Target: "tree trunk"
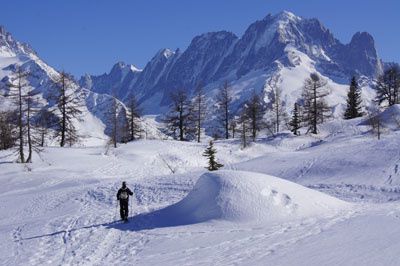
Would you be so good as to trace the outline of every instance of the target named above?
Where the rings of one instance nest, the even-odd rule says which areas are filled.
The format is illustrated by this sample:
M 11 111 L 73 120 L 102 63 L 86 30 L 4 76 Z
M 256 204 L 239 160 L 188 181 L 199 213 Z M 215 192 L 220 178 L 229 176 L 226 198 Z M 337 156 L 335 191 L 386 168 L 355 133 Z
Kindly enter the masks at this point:
M 62 78 L 62 89 L 61 87 L 62 93 L 62 98 L 61 102 L 62 106 L 62 122 L 61 135 L 61 139 L 60 146 L 63 147 L 65 146 L 66 128 L 66 99 L 65 84 L 65 80 L 63 76 Z
M 18 83 L 19 103 L 19 115 L 18 119 L 19 133 L 19 151 L 21 163 L 25 163 L 24 150 L 23 128 L 23 109 L 22 94 L 22 90 L 21 77 L 19 77 L 18 79 Z
M 225 134 L 226 139 L 229 139 L 229 114 L 228 103 L 226 103 L 225 108 Z
M 315 134 L 317 134 L 317 119 L 318 115 L 317 108 L 317 88 L 315 83 L 314 81 L 313 88 L 314 98 L 313 101 L 313 123 L 312 127 L 313 127 L 312 133 Z
M 29 95 L 28 94 L 27 109 L 27 131 L 28 149 L 28 154 L 27 163 L 31 163 L 32 161 L 32 146 L 31 131 L 30 120 L 31 104 L 31 100 Z
M 179 132 L 180 130 L 179 135 L 179 140 L 182 141 L 184 140 L 184 132 L 183 125 L 184 123 L 183 118 L 184 120 L 183 115 L 183 107 L 181 104 L 179 111 Z

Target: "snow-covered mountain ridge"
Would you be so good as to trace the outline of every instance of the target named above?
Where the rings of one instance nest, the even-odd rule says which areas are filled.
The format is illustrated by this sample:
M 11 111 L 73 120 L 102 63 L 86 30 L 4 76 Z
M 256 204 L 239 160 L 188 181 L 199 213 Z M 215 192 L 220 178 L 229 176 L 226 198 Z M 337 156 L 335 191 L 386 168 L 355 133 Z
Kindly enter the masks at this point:
M 6 85 L 9 80 L 14 74 L 17 65 L 31 73 L 28 78 L 29 87 L 30 86 L 40 93 L 41 101 L 46 108 L 54 108 L 54 102 L 51 98 L 55 88 L 55 82 L 59 77 L 59 72 L 44 62 L 30 46 L 15 40 L 13 36 L 2 27 L 0 26 L 0 104 L 0 110 L 4 110 L 11 109 L 13 105 L 7 98 L 1 95 L 7 95 L 9 89 Z M 80 104 L 82 111 L 81 121 L 77 120 L 73 122 L 82 137 L 82 145 L 96 145 L 104 143 L 108 138 L 105 133 L 109 132 L 109 122 L 107 116 L 113 97 L 106 93 L 102 92 L 94 92 L 81 87 L 74 81 L 68 89 L 79 95 Z M 113 76 L 119 75 L 124 77 L 140 71 L 131 65 L 129 66 L 119 62 L 112 73 Z M 150 137 L 155 137 L 158 133 L 155 127 L 145 121 Z M 117 101 L 118 109 L 120 113 L 125 107 L 123 102 Z
M 243 102 L 248 96 L 248 92 L 254 89 L 258 91 L 264 90 L 267 92 L 272 81 L 281 88 L 288 104 L 293 103 L 300 94 L 304 79 L 312 72 L 317 72 L 329 80 L 333 91 L 332 102 L 333 106 L 344 103 L 345 88 L 339 85 L 347 84 L 352 75 L 362 77 L 367 88 L 368 82 L 382 72 L 384 65 L 377 53 L 373 37 L 366 32 L 356 32 L 349 44 L 342 44 L 318 19 L 308 19 L 299 17 L 286 11 L 273 15 L 268 15 L 264 18 L 250 25 L 241 38 L 228 31 L 210 32 L 196 36 L 185 51 L 178 50 L 174 52 L 168 49 L 162 49 L 154 56 L 141 72 L 133 72 L 122 79 L 120 74 L 113 75 L 118 64 L 114 66 L 110 73 L 100 76 L 93 76 L 87 75 L 80 80 L 80 85 L 96 92 L 109 92 L 117 87 L 119 99 L 125 100 L 132 94 L 138 97 L 143 106 L 146 113 L 159 114 L 164 110 L 169 103 L 169 95 L 171 91 L 183 88 L 191 94 L 200 81 L 205 87 L 211 97 L 216 88 L 222 84 L 225 80 L 229 81 L 237 96 L 237 103 Z M 366 88 L 365 99 L 369 99 L 372 92 Z M 104 84 L 108 84 L 108 90 L 104 91 Z

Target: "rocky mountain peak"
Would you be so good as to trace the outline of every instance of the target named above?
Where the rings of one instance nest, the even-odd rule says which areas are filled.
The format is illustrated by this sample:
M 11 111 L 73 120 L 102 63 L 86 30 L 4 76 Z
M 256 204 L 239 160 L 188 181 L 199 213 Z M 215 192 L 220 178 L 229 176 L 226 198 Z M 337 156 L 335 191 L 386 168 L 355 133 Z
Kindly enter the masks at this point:
M 36 54 L 32 48 L 27 44 L 16 41 L 13 37 L 5 28 L 5 27 L 0 25 L 0 53 L 6 53 L 7 56 L 12 55 L 28 55 L 26 56 L 35 55 L 36 57 Z
M 352 47 L 359 49 L 364 49 L 367 51 L 374 51 L 375 53 L 375 42 L 373 37 L 367 32 L 358 32 L 354 34 L 349 45 Z

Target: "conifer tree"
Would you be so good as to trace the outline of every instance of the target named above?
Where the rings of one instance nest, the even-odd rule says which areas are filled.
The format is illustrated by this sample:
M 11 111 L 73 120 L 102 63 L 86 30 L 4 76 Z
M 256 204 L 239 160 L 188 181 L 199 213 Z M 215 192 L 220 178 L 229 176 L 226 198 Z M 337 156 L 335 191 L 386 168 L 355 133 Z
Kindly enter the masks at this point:
M 42 107 L 38 100 L 38 96 L 39 92 L 29 85 L 28 77 L 32 77 L 30 71 L 24 70 L 20 66 L 16 65 L 15 68 L 15 74 L 9 79 L 7 84 L 10 90 L 7 96 L 13 100 L 17 107 L 18 111 L 16 112 L 17 116 L 15 121 L 18 128 L 18 135 L 17 139 L 19 144 L 18 151 L 19 157 L 18 161 L 22 163 L 31 163 L 32 161 L 33 151 L 40 152 L 34 130 L 35 113 L 39 112 Z M 28 152 L 26 158 L 24 149 L 27 145 Z
M 164 120 L 167 126 L 169 133 L 176 139 L 183 141 L 191 138 L 194 132 L 193 127 L 193 121 L 191 109 L 190 102 L 186 93 L 184 90 L 178 90 L 170 95 L 171 99 L 170 111 L 169 112 Z
M 16 105 L 18 110 L 17 113 L 17 118 L 18 138 L 17 136 L 18 144 L 18 150 L 19 158 L 18 160 L 21 164 L 26 162 L 24 149 L 25 143 L 25 139 L 24 135 L 26 127 L 25 124 L 26 124 L 25 109 L 24 107 L 25 103 L 25 89 L 28 85 L 27 78 L 30 74 L 28 71 L 24 71 L 20 66 L 16 66 L 15 72 L 15 76 L 10 79 L 7 85 L 10 89 L 10 93 L 7 95 L 13 100 Z
M 34 125 L 38 135 L 37 140 L 38 138 L 38 144 L 40 147 L 44 147 L 46 143 L 46 138 L 49 134 L 49 130 L 53 125 L 57 124 L 56 118 L 52 112 L 44 108 L 38 112 L 38 113 L 36 118 L 34 122 Z
M 288 116 L 286 110 L 285 102 L 283 101 L 282 92 L 281 88 L 279 86 L 275 80 L 276 79 L 271 79 L 269 82 L 269 86 L 271 89 L 269 96 L 271 104 L 271 109 L 268 115 L 269 124 L 273 126 L 273 131 L 276 133 L 280 132 L 281 128 L 281 125 L 287 124 Z
M 237 130 L 238 123 L 237 120 L 238 122 L 238 117 L 235 116 L 231 121 L 230 125 L 231 133 L 232 131 L 232 136 L 233 140 L 235 138 L 235 134 Z
M 112 144 L 114 148 L 117 148 L 118 139 L 120 126 L 118 118 L 118 105 L 117 100 L 116 98 L 112 96 L 107 115 L 108 125 L 109 123 L 111 131 L 110 134 L 110 144 Z
M 15 125 L 13 121 L 15 117 L 15 112 L 7 111 L 0 111 L 0 150 L 4 150 L 12 148 L 14 146 L 16 139 L 16 129 Z
M 208 167 L 206 167 L 209 171 L 213 171 L 217 170 L 222 167 L 224 165 L 217 162 L 215 157 L 216 153 L 216 150 L 213 145 L 213 141 L 210 141 L 208 146 L 203 154 L 203 156 L 207 157 L 208 159 Z
M 28 90 L 25 96 L 26 110 L 25 108 L 26 116 L 26 130 L 27 136 L 28 152 L 28 156 L 26 160 L 27 164 L 32 162 L 32 158 L 33 150 L 39 152 L 40 150 L 38 146 L 37 136 L 34 135 L 33 128 L 33 114 L 39 112 L 40 110 L 39 104 L 37 100 L 37 96 L 39 92 L 34 90 L 32 87 L 28 87 Z
M 197 143 L 201 141 L 201 129 L 206 116 L 206 97 L 203 90 L 202 85 L 203 84 L 199 84 L 196 89 L 194 97 L 192 101 L 192 108 L 191 106 L 192 112 L 192 118 L 194 123 L 195 133 L 197 139 Z
M 317 125 L 324 122 L 326 118 L 330 117 L 330 110 L 329 106 L 325 103 L 325 97 L 329 95 L 329 91 L 326 87 L 327 82 L 321 77 L 316 73 L 312 73 L 309 78 L 306 79 L 303 88 L 303 93 L 302 95 L 304 115 L 302 119 L 309 127 L 308 131 L 311 131 L 312 134 L 317 134 L 318 130 Z
M 244 106 L 249 123 L 251 134 L 252 140 L 255 141 L 258 133 L 262 128 L 263 126 L 263 120 L 264 110 L 261 98 L 256 92 L 253 92 L 253 94 L 249 101 Z
M 351 119 L 355 118 L 360 117 L 363 115 L 361 111 L 361 105 L 362 101 L 361 97 L 361 93 L 359 89 L 358 84 L 355 77 L 353 76 L 351 80 L 349 91 L 347 95 L 347 107 L 344 114 L 344 118 L 347 119 Z
M 292 118 L 290 122 L 289 122 L 291 133 L 292 131 L 294 135 L 300 135 L 299 128 L 300 130 L 301 124 L 301 120 L 299 111 L 299 107 L 297 103 L 295 103 L 294 106 Z
M 63 71 L 59 75 L 55 81 L 56 86 L 56 90 L 54 96 L 60 116 L 58 124 L 58 132 L 60 136 L 60 146 L 64 147 L 67 141 L 67 137 L 70 145 L 79 140 L 79 136 L 75 127 L 73 123 L 74 120 L 81 120 L 81 113 L 82 115 L 81 106 L 79 102 L 79 94 L 78 90 L 74 88 L 74 84 L 73 77 L 69 74 Z
M 217 111 L 217 117 L 220 124 L 223 129 L 225 134 L 225 138 L 228 139 L 229 137 L 229 127 L 232 116 L 231 111 L 232 95 L 231 90 L 229 86 L 227 81 L 225 81 L 223 85 L 220 89 L 216 97 L 217 101 L 218 108 Z
M 133 141 L 140 137 L 140 133 L 142 132 L 141 123 L 140 125 L 141 110 L 134 95 L 132 95 L 129 99 L 127 105 L 128 113 L 127 115 L 129 132 L 129 136 L 128 141 Z
M 249 125 L 249 120 L 248 115 L 245 109 L 245 107 L 244 106 L 240 113 L 238 120 L 239 124 L 239 131 L 241 140 L 241 144 L 243 149 L 247 147 L 248 141 L 248 135 L 250 126 Z

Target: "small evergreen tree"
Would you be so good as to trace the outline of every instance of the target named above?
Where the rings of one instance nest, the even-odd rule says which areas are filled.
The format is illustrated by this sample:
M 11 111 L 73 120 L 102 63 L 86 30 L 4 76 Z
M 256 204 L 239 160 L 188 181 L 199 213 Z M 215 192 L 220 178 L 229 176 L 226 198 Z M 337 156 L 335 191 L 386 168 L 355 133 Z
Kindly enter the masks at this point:
M 300 130 L 301 125 L 301 121 L 299 112 L 299 108 L 297 103 L 295 103 L 294 106 L 292 118 L 290 122 L 289 122 L 291 133 L 292 131 L 294 135 L 300 135 L 299 128 Z
M 208 159 L 208 167 L 206 167 L 209 171 L 213 171 L 217 170 L 222 167 L 223 167 L 223 165 L 217 162 L 215 157 L 216 151 L 216 150 L 213 146 L 213 141 L 210 141 L 208 146 L 203 154 L 203 156 L 207 157 Z
M 347 107 L 343 117 L 346 119 L 351 119 L 355 118 L 360 117 L 363 115 L 361 111 L 361 105 L 362 101 L 361 97 L 361 93 L 359 89 L 358 84 L 355 77 L 353 76 L 351 80 L 350 88 L 348 93 L 347 96 Z

